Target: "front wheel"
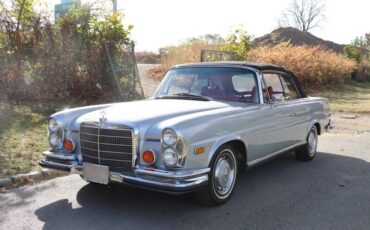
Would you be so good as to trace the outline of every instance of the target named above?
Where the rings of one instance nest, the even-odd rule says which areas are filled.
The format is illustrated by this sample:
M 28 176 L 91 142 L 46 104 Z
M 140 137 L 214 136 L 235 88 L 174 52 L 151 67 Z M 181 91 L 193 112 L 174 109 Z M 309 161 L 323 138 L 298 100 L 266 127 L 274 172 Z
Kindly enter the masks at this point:
M 295 151 L 296 159 L 302 161 L 307 161 L 311 160 L 315 157 L 317 152 L 318 134 L 316 126 L 313 126 L 310 131 L 308 135 L 306 140 L 307 142 L 306 144 Z
M 220 205 L 226 202 L 231 196 L 234 189 L 237 173 L 237 161 L 235 155 L 235 151 L 233 147 L 228 145 L 225 145 L 220 148 L 215 155 L 211 163 L 210 182 L 206 189 L 196 192 L 196 198 L 202 203 L 209 205 Z

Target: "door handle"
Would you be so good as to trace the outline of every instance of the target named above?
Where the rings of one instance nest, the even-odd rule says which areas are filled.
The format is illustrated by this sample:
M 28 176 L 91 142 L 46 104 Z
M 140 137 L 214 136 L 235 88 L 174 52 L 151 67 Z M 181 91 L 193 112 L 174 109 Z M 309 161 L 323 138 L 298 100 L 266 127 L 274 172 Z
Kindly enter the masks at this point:
M 292 113 L 291 115 L 290 113 L 290 117 L 296 117 L 296 113 Z

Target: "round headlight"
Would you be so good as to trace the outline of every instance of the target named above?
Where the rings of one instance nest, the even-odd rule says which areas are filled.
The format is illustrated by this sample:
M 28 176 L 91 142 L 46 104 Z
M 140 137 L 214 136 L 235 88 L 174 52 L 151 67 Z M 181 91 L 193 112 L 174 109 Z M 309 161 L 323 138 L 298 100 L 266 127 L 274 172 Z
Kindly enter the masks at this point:
M 175 150 L 171 148 L 166 149 L 163 153 L 164 163 L 166 166 L 170 166 L 171 167 L 176 165 L 178 160 L 178 158 L 177 154 Z
M 48 128 L 50 132 L 56 132 L 59 126 L 56 120 L 54 119 L 50 119 L 49 123 L 48 124 Z
M 163 141 L 163 142 L 165 145 L 172 146 L 176 144 L 177 142 L 177 135 L 174 130 L 170 129 L 165 129 L 163 132 L 163 137 L 162 135 Z
M 60 142 L 58 136 L 55 134 L 50 134 L 49 137 L 49 144 L 50 146 L 55 148 L 56 146 L 57 148 Z

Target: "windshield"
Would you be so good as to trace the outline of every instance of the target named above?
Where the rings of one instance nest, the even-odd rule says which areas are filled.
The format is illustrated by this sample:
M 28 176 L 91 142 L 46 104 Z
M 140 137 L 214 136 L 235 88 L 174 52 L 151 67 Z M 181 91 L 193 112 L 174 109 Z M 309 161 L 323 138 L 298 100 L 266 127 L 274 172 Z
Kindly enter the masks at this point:
M 256 76 L 253 71 L 247 69 L 227 67 L 229 68 L 215 67 L 191 67 L 187 68 L 181 68 L 170 70 L 155 93 L 154 98 L 160 99 L 167 98 L 172 98 L 199 100 L 210 100 L 208 99 L 239 102 L 254 103 L 259 103 L 258 89 L 257 85 Z

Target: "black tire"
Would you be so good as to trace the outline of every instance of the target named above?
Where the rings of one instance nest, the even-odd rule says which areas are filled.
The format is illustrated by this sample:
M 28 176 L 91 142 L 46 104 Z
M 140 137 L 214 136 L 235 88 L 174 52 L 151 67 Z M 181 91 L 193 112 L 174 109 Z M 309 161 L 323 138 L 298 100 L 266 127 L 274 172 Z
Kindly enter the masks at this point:
M 236 155 L 236 151 L 234 147 L 230 145 L 225 145 L 220 147 L 217 151 L 210 164 L 211 170 L 209 174 L 209 183 L 205 189 L 196 192 L 195 195 L 196 199 L 201 203 L 210 206 L 215 206 L 223 204 L 229 200 L 234 190 L 237 175 L 238 165 Z M 219 177 L 221 173 L 222 178 Z M 225 185 L 225 188 L 222 186 Z
M 307 136 L 306 140 L 306 144 L 297 149 L 295 152 L 296 159 L 300 161 L 309 161 L 313 159 L 316 155 L 317 151 L 318 135 L 317 129 L 316 126 L 313 126 Z

